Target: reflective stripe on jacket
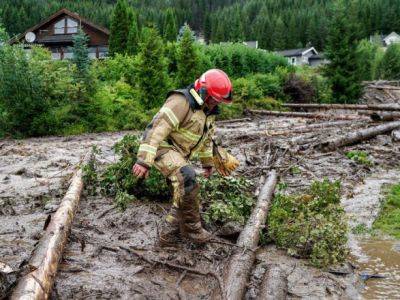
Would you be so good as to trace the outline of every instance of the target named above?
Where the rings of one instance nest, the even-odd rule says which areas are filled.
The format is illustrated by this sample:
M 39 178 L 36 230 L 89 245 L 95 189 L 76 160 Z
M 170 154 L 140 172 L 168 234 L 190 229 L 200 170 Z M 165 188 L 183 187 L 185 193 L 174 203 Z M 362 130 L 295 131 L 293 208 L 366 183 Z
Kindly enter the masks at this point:
M 203 166 L 212 166 L 212 143 L 211 139 L 215 130 L 215 118 L 216 110 L 206 114 L 204 107 L 199 106 L 193 97 L 188 94 L 188 90 L 181 90 L 170 93 L 165 103 L 160 110 L 155 116 L 144 132 L 137 156 L 137 162 L 149 168 L 153 165 L 155 158 L 163 154 L 172 148 L 180 152 L 185 159 L 189 159 L 196 154 L 201 161 Z

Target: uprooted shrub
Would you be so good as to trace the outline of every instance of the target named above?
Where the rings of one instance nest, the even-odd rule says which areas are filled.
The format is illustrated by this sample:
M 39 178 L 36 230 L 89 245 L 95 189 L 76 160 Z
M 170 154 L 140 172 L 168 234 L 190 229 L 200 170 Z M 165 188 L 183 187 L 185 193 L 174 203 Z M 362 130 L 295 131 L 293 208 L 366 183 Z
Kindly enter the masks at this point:
M 347 241 L 347 225 L 344 211 L 340 205 L 340 181 L 332 182 L 326 180 L 313 182 L 304 194 L 294 195 L 286 195 L 281 193 L 276 196 L 268 217 L 268 230 L 269 238 L 275 242 L 277 246 L 287 250 L 287 254 L 301 258 L 310 258 L 313 265 L 317 267 L 325 267 L 329 265 L 339 263 L 344 261 L 348 253 L 346 245 Z
M 110 164 L 104 171 L 95 170 L 97 164 L 90 163 L 84 170 L 84 175 L 86 190 L 93 195 L 98 188 L 101 193 L 114 198 L 116 205 L 122 209 L 126 209 L 128 204 L 136 199 L 143 198 L 154 201 L 170 200 L 171 195 L 165 179 L 161 173 L 155 168 L 151 168 L 149 177 L 145 179 L 138 179 L 133 175 L 131 170 L 133 165 L 136 161 L 139 144 L 138 137 L 131 135 L 126 135 L 122 140 L 114 145 L 115 153 L 119 156 L 119 160 L 115 163 Z M 230 221 L 234 221 L 243 224 L 247 219 L 250 214 L 254 199 L 252 192 L 253 187 L 252 182 L 241 177 L 222 177 L 218 175 L 213 175 L 209 180 L 199 177 L 200 188 L 200 197 L 203 202 L 203 207 L 206 222 L 211 223 L 224 223 Z
M 290 98 L 292 102 L 301 103 L 314 102 L 316 96 L 316 92 L 313 86 L 308 82 L 296 74 L 291 73 L 288 78 L 284 84 L 283 90 L 286 95 Z
M 252 194 L 253 182 L 242 177 L 222 177 L 218 175 L 213 175 L 210 179 L 200 178 L 199 180 L 201 187 L 200 196 L 203 201 L 203 208 L 205 211 L 204 218 L 207 223 L 215 223 L 219 224 L 231 221 L 239 223 L 243 225 L 251 214 L 252 208 L 255 201 L 253 193 Z

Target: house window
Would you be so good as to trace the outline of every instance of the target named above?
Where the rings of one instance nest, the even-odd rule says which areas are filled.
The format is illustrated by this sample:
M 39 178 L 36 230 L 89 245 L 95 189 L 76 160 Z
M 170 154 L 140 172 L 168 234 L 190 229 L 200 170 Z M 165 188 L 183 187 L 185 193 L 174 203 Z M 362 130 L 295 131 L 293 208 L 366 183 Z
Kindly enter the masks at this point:
M 293 57 L 291 59 L 291 64 L 294 65 L 296 64 L 296 59 L 297 58 Z
M 78 31 L 78 22 L 74 21 L 76 20 L 71 19 L 67 19 L 67 33 L 70 34 L 77 33 Z
M 69 18 L 65 18 L 55 23 L 54 28 L 54 34 L 74 34 L 78 32 L 78 22 L 74 20 Z
M 61 20 L 56 23 L 55 22 L 54 29 L 54 34 L 64 34 L 65 32 L 65 19 L 63 19 Z

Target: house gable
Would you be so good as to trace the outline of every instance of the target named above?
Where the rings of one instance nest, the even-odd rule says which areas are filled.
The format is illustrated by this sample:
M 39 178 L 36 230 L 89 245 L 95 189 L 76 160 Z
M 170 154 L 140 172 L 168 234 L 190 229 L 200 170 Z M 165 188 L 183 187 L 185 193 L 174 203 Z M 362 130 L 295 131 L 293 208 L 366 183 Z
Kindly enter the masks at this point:
M 92 23 L 88 21 L 76 14 L 66 9 L 62 9 L 43 21 L 27 30 L 10 41 L 11 44 L 22 42 L 25 42 L 25 35 L 29 32 L 33 32 L 36 36 L 36 40 L 34 43 L 44 44 L 61 43 L 72 43 L 72 35 L 77 33 L 79 27 L 81 26 L 83 31 L 90 37 L 89 45 L 93 46 L 96 45 L 108 45 L 109 34 L 108 30 Z

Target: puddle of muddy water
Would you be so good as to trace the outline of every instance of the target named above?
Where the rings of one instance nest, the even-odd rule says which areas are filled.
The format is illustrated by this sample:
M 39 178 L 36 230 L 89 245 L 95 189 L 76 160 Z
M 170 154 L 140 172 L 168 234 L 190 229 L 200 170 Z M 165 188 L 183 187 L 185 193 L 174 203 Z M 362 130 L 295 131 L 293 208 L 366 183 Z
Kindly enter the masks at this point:
M 359 236 L 349 233 L 349 245 L 351 252 L 351 258 L 354 264 L 358 267 L 360 274 L 379 275 L 384 276 L 384 278 L 370 278 L 365 280 L 362 295 L 363 299 L 400 299 L 400 242 L 396 242 L 392 240 L 372 239 Z M 396 183 L 400 181 L 400 170 L 385 170 L 372 175 L 365 180 L 363 184 L 355 187 L 353 198 L 343 200 L 342 204 L 349 217 L 349 223 L 351 229 L 362 223 L 369 230 L 379 213 L 382 200 L 384 196 L 382 192 L 385 186 Z
M 376 274 L 384 276 L 386 278 L 378 278 L 374 279 L 372 278 L 365 281 L 365 288 L 363 289 L 362 296 L 366 299 L 400 299 L 400 250 L 395 250 L 400 247 L 400 242 L 396 242 L 388 240 L 365 240 L 360 243 L 360 247 L 363 252 L 368 258 L 366 261 L 357 263 L 362 274 Z

